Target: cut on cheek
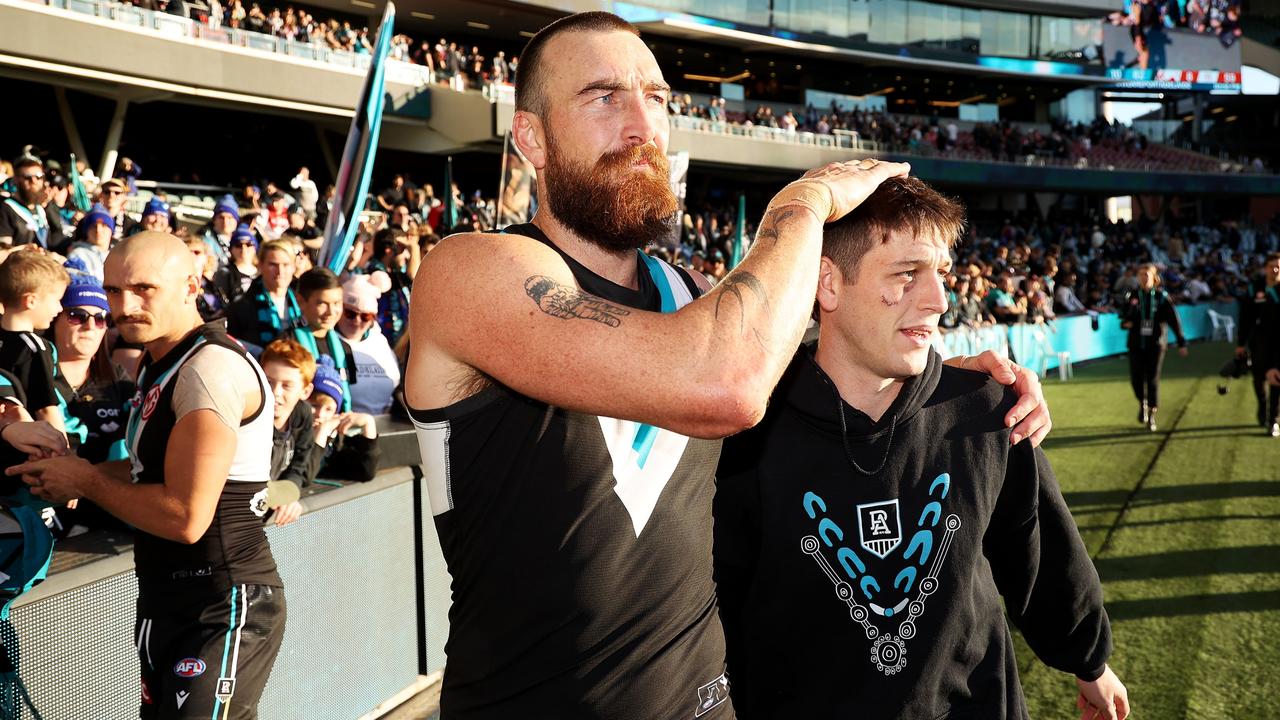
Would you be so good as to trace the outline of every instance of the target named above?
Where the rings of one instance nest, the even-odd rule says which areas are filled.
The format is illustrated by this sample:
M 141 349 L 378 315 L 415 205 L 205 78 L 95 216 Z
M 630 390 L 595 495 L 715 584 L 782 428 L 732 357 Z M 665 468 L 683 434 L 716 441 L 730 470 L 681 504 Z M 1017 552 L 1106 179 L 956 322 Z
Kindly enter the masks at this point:
M 887 307 L 893 307 L 899 304 L 900 299 L 896 300 L 892 300 L 883 294 L 880 299 L 883 305 Z

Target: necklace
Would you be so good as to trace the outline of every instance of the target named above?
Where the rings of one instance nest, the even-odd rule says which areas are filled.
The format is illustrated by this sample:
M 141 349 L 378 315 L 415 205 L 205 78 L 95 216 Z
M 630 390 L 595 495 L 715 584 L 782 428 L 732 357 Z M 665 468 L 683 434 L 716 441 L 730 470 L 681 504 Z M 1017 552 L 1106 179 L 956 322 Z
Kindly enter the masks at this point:
M 841 424 L 841 436 L 843 449 L 847 460 L 856 471 L 866 476 L 873 476 L 879 474 L 886 465 L 896 427 L 897 415 L 892 415 L 887 443 L 884 454 L 879 464 L 874 470 L 868 470 L 862 467 L 854 458 L 848 443 L 847 422 L 843 408 L 844 402 L 832 380 L 815 362 L 821 377 L 831 390 L 836 402 Z

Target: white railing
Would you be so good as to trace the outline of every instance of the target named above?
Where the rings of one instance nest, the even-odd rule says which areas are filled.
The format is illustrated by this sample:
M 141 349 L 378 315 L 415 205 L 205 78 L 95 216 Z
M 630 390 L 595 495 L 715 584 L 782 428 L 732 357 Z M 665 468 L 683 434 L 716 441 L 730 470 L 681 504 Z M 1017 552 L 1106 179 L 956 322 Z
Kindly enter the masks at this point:
M 847 150 L 853 153 L 893 154 L 999 164 L 1074 169 L 1119 170 L 1195 174 L 1227 174 L 1234 175 L 1250 173 L 1251 169 L 1244 165 L 1231 162 L 1220 162 L 1215 170 L 1195 169 L 1173 169 L 1139 156 L 1120 158 L 1110 162 L 1085 156 L 1074 159 L 1054 157 L 1046 153 L 1028 154 L 1012 160 L 1000 159 L 958 148 L 943 153 L 927 143 L 912 145 L 887 144 L 861 139 L 856 131 L 833 129 L 829 135 L 803 131 L 792 131 L 764 126 L 747 125 L 680 115 L 670 115 L 672 129 L 780 143 L 822 147 Z
M 836 130 L 829 134 L 823 134 L 806 131 L 798 131 L 762 126 L 740 124 L 679 115 L 670 116 L 673 128 L 705 133 L 742 137 L 773 142 L 843 149 L 862 152 L 876 152 L 880 150 L 878 144 L 861 140 L 857 132 Z
M 190 38 L 213 44 L 231 45 L 324 64 L 367 70 L 371 63 L 371 55 L 333 49 L 321 43 L 293 41 L 267 34 L 227 27 L 214 28 L 191 18 L 147 10 L 130 5 L 102 0 L 33 0 L 37 3 L 131 26 L 144 28 L 169 37 Z M 393 82 L 418 86 L 426 85 L 435 79 L 426 67 L 389 59 L 387 65 L 388 79 Z

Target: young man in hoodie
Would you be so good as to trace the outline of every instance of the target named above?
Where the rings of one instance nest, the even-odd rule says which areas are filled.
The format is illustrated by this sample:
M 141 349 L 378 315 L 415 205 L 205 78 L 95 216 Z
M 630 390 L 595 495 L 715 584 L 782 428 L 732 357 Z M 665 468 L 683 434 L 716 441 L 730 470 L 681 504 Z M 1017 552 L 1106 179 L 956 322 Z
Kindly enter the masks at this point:
M 890 178 L 848 216 L 825 227 L 816 308 L 821 324 L 816 349 L 802 347 L 778 386 L 762 423 L 724 444 L 715 503 L 715 566 L 734 703 L 740 718 L 855 717 L 930 719 L 942 717 L 1028 718 L 1004 610 L 1042 661 L 1077 677 L 1081 717 L 1123 720 L 1129 710 L 1125 689 L 1106 664 L 1112 642 L 1100 584 L 1044 453 L 1028 443 L 1013 444 L 1003 418 L 1016 398 L 986 375 L 943 365 L 930 345 L 947 304 L 943 278 L 951 266 L 950 249 L 963 226 L 963 208 L 913 178 Z

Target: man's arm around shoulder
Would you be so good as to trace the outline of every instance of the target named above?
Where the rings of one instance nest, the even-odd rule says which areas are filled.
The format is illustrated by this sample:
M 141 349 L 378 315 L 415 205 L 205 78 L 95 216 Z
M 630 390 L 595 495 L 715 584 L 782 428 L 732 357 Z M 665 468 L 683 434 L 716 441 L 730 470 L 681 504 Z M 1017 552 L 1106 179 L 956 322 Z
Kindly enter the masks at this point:
M 522 394 L 567 409 L 648 423 L 696 437 L 721 437 L 751 426 L 760 419 L 770 392 L 798 344 L 815 295 L 823 222 L 846 214 L 886 178 L 906 173 L 905 165 L 886 163 L 865 166 L 829 165 L 788 186 L 770 205 L 749 256 L 714 290 L 674 313 L 664 314 L 624 307 L 581 291 L 561 256 L 541 243 L 516 236 L 473 234 L 448 238 L 424 259 L 415 283 L 410 321 L 412 342 L 407 387 L 411 406 L 439 408 L 459 398 L 445 388 L 467 372 L 478 372 Z

